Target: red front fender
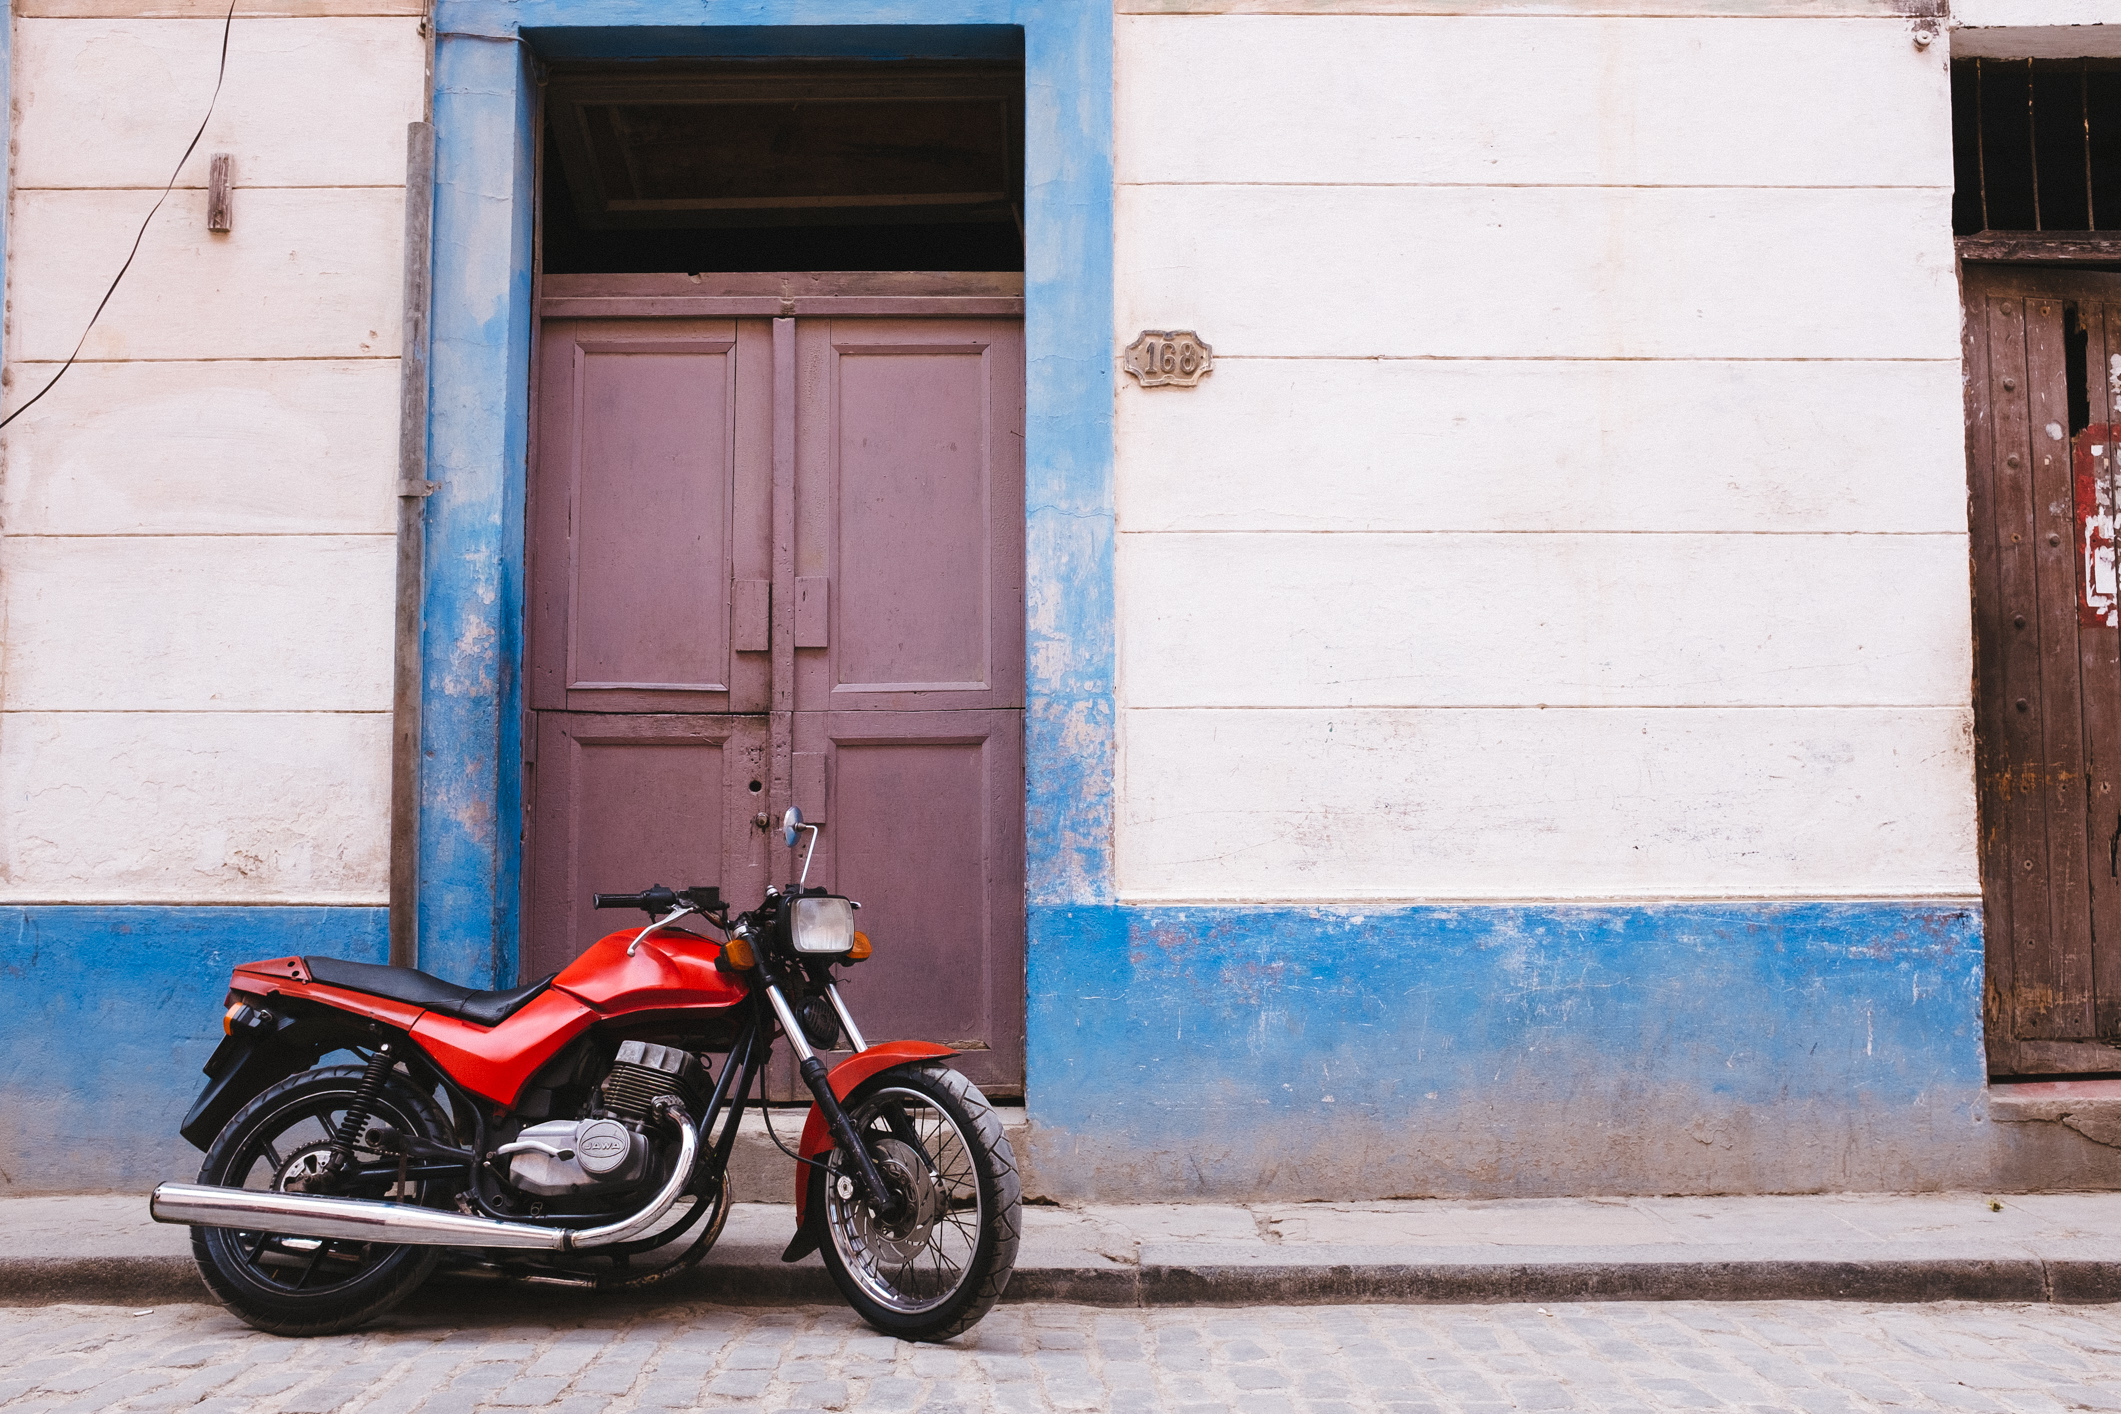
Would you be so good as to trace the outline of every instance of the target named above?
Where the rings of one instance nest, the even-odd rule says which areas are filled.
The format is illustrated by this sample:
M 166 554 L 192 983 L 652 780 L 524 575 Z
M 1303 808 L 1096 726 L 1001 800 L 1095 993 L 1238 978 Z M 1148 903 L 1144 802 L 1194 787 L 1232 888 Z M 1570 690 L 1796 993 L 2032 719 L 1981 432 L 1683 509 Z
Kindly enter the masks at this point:
M 835 1097 L 844 1101 L 855 1088 L 875 1074 L 910 1061 L 948 1058 L 957 1054 L 953 1049 L 932 1043 L 913 1041 L 899 1041 L 874 1045 L 839 1064 L 829 1073 L 828 1082 Z M 803 1159 L 812 1159 L 830 1150 L 834 1146 L 821 1110 L 813 1103 L 807 1117 L 797 1152 Z M 802 1230 L 807 1214 L 809 1165 L 797 1164 L 795 1178 L 798 1231 Z

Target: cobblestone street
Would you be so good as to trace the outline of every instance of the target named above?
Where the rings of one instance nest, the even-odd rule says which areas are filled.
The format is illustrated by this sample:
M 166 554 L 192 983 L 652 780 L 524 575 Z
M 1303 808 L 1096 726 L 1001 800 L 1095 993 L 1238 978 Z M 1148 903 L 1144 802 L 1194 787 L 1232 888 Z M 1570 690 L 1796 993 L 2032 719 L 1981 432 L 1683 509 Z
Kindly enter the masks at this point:
M 1793 1409 L 1813 1414 L 1868 1409 L 2121 1410 L 2121 1307 L 1803 1303 L 1116 1309 L 1007 1304 L 956 1345 L 918 1348 L 876 1336 L 842 1308 L 736 1309 L 689 1305 L 586 1311 L 570 1301 L 552 1303 L 557 1325 L 536 1322 L 536 1306 L 512 1298 L 502 1310 L 440 1293 L 362 1335 L 305 1342 L 262 1337 L 208 1306 L 10 1308 L 0 1327 L 0 1406 L 12 1411 L 179 1410 L 312 1414 L 343 1410 L 446 1414 L 522 1409 L 604 1414 L 670 1409 L 973 1411 L 1087 1410 L 1334 1414 L 1374 1411 Z

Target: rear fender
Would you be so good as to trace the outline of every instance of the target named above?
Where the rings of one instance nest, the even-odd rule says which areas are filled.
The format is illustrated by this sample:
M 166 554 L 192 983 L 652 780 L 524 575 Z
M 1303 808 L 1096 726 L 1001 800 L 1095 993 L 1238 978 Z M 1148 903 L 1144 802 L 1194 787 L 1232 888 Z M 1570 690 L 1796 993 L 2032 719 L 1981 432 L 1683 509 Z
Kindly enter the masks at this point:
M 853 1090 L 876 1074 L 908 1062 L 945 1059 L 958 1054 L 952 1048 L 914 1040 L 876 1044 L 842 1062 L 829 1073 L 828 1082 L 835 1097 L 843 1102 Z M 813 1103 L 807 1116 L 797 1153 L 804 1160 L 818 1159 L 834 1146 L 823 1112 Z M 807 1202 L 810 1166 L 806 1163 L 798 1164 L 795 1177 L 798 1236 L 790 1251 L 801 1245 L 808 1226 Z M 807 1248 L 783 1260 L 794 1260 L 811 1249 Z
M 197 1149 L 206 1150 L 237 1111 L 276 1082 L 309 1068 L 330 1051 L 376 1043 L 379 1033 L 372 1024 L 306 1003 L 299 1012 L 274 999 L 253 995 L 248 998 L 267 1018 L 231 1029 L 202 1069 L 209 1080 L 180 1124 L 180 1135 Z
M 229 1032 L 202 1069 L 209 1080 L 180 1124 L 180 1135 L 195 1147 L 204 1152 L 238 1110 L 273 1084 L 314 1064 L 321 1054 L 300 1043 L 294 1022 L 282 1017 L 274 1023 Z

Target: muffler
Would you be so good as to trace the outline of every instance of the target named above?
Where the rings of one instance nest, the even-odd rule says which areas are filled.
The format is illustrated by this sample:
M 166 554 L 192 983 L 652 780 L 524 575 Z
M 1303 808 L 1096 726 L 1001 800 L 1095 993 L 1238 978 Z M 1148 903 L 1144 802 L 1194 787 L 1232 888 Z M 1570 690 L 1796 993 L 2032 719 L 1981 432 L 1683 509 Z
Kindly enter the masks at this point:
M 678 1101 L 666 1097 L 657 1107 L 679 1127 L 680 1147 L 673 1173 L 647 1206 L 618 1222 L 581 1230 L 500 1221 L 411 1205 L 368 1200 L 179 1183 L 160 1183 L 151 1196 L 150 1213 L 156 1222 L 403 1245 L 523 1249 L 565 1252 L 615 1245 L 646 1235 L 672 1208 L 690 1180 L 699 1149 L 698 1133 Z

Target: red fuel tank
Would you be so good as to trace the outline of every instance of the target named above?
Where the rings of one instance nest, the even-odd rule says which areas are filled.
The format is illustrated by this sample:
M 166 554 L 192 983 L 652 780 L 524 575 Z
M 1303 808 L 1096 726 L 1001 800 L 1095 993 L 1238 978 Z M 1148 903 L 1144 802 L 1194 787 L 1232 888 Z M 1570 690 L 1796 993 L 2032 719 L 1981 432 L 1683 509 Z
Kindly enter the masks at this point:
M 630 958 L 627 951 L 641 931 L 637 928 L 610 933 L 596 942 L 555 978 L 554 986 L 578 998 L 608 1017 L 637 1011 L 729 1007 L 743 1000 L 748 990 L 739 975 L 717 970 L 720 945 L 711 939 L 674 927 L 659 930 L 644 940 Z

